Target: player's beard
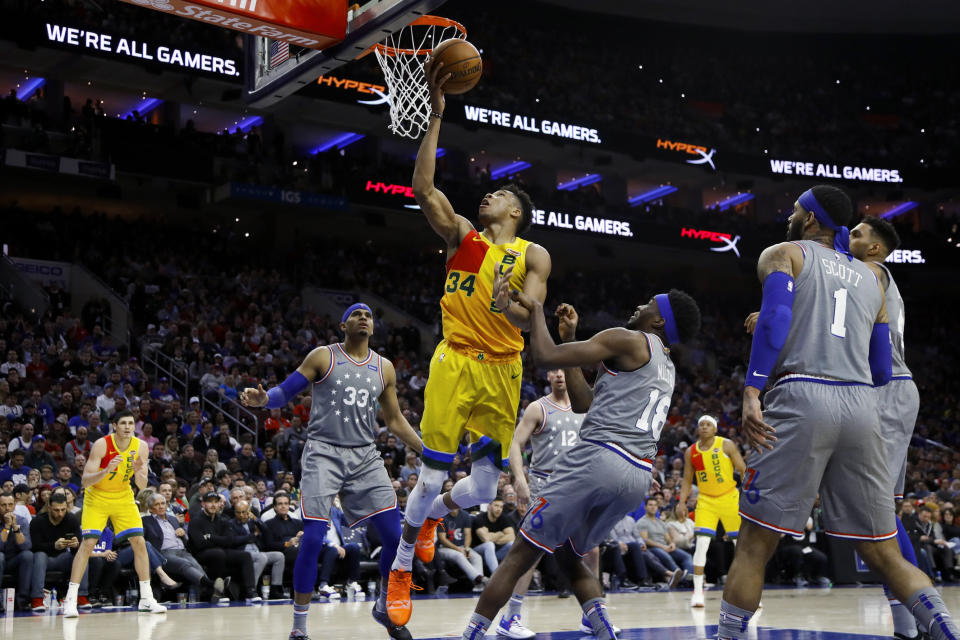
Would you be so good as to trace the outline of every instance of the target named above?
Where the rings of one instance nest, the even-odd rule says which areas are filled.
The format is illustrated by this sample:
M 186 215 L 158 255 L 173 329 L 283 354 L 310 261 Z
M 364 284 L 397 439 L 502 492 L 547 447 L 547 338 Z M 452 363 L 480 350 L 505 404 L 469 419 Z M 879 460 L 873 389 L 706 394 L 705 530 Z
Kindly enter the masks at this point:
M 799 216 L 793 219 L 792 219 L 788 227 L 787 234 L 787 241 L 794 241 L 801 240 L 803 237 L 804 219 Z

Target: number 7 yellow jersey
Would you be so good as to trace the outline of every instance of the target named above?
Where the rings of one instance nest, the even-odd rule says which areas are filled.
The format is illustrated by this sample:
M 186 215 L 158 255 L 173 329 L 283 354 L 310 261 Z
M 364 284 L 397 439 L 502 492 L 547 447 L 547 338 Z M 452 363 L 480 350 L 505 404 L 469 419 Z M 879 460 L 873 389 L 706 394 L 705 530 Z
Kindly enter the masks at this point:
M 455 348 L 459 346 L 478 351 L 480 359 L 484 353 L 500 358 L 520 354 L 524 345 L 521 331 L 509 322 L 495 305 L 493 297 L 493 279 L 497 262 L 504 270 L 513 264 L 511 288 L 522 290 L 526 274 L 526 249 L 531 243 L 518 237 L 509 243 L 494 245 L 475 230 L 471 230 L 463 239 L 454 256 L 448 260 L 446 283 L 441 303 L 444 338 Z

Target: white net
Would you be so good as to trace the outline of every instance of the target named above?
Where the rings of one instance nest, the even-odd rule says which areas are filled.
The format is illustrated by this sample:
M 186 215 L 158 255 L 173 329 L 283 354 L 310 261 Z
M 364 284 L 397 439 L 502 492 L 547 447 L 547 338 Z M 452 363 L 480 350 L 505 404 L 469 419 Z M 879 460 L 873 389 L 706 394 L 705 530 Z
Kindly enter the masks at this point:
M 424 16 L 405 28 L 388 36 L 383 43 L 375 48 L 376 57 L 384 74 L 389 94 L 391 124 L 389 128 L 394 134 L 417 140 L 425 131 L 429 122 L 430 106 L 429 92 L 424 72 L 424 64 L 427 56 L 436 45 L 450 38 L 466 38 L 462 25 L 441 19 L 434 23 L 431 16 Z

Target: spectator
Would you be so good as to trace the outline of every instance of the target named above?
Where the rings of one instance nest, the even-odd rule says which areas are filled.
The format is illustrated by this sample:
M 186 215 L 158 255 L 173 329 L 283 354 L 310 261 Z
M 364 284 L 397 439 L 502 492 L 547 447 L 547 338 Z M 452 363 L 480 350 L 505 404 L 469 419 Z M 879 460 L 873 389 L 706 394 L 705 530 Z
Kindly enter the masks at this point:
M 12 489 L 15 502 L 14 510 L 17 515 L 27 520 L 28 522 L 32 520 L 36 513 L 31 503 L 33 499 L 33 490 L 26 483 L 19 483 Z
M 482 590 L 483 574 L 482 558 L 480 554 L 472 550 L 472 517 L 458 507 L 449 512 L 444 518 L 443 531 L 438 530 L 437 535 L 440 544 L 437 548 L 441 561 L 448 565 L 456 565 L 473 584 L 475 593 Z
M 404 466 L 400 469 L 400 478 L 405 484 L 411 474 L 415 474 L 419 476 L 421 463 L 415 451 L 409 451 L 406 455 Z
M 272 439 L 283 430 L 289 428 L 291 425 L 290 421 L 283 417 L 279 408 L 270 409 L 270 417 L 265 420 L 264 427 L 268 439 Z
M 35 433 L 34 426 L 30 423 L 18 423 L 21 425 L 19 431 L 19 436 L 11 439 L 8 443 L 8 451 L 23 450 L 26 454 L 31 447 L 33 437 Z
M 49 465 L 52 469 L 56 463 L 51 455 L 45 450 L 46 438 L 41 434 L 36 434 L 32 439 L 30 450 L 24 460 L 24 464 L 30 468 L 38 470 L 45 465 Z
M 234 535 L 228 522 L 220 513 L 220 495 L 215 492 L 209 492 L 202 497 L 202 510 L 190 520 L 189 539 L 196 558 L 201 564 L 207 566 L 208 574 L 223 578 L 231 572 L 238 581 L 242 596 L 249 603 L 263 600 L 256 592 L 253 577 L 253 563 L 249 553 L 240 549 L 246 542 Z
M 7 353 L 7 361 L 0 365 L 0 375 L 7 376 L 11 370 L 16 370 L 19 374 L 21 378 L 26 378 L 27 374 L 26 367 L 24 363 L 20 361 L 19 356 L 16 350 L 10 349 Z
M 174 469 L 176 476 L 189 482 L 193 482 L 199 477 L 201 468 L 195 457 L 195 450 L 193 444 L 185 444 L 179 459 L 174 465 Z
M 692 576 L 693 569 L 692 558 L 690 554 L 678 548 L 673 539 L 673 535 L 668 525 L 658 517 L 659 502 L 656 497 L 652 496 L 647 499 L 645 506 L 645 515 L 637 523 L 638 529 L 648 548 L 664 566 L 671 570 L 683 569 L 687 574 Z
M 303 521 L 290 517 L 290 497 L 287 493 L 277 492 L 274 496 L 272 508 L 275 515 L 264 523 L 269 533 L 268 537 L 272 546 L 270 550 L 282 552 L 285 557 L 285 566 L 292 570 L 295 563 L 303 533 Z
M 103 388 L 103 392 L 96 398 L 95 405 L 96 409 L 100 412 L 102 419 L 107 419 L 112 416 L 116 408 L 117 399 L 115 397 L 116 388 L 114 383 L 108 381 Z
M 47 609 L 42 598 L 47 572 L 53 570 L 70 574 L 74 556 L 80 545 L 81 532 L 79 517 L 69 513 L 66 498 L 59 493 L 51 497 L 49 511 L 43 515 L 39 515 L 30 522 L 30 535 L 33 553 L 33 571 L 31 581 L 31 607 L 34 612 L 42 612 Z M 87 597 L 87 572 L 85 571 L 79 587 L 78 608 L 88 609 L 92 606 Z
M 27 483 L 29 471 L 32 469 L 24 464 L 25 456 L 25 452 L 22 448 L 8 452 L 9 458 L 8 463 L 0 468 L 0 485 L 7 481 L 11 481 L 16 485 Z
M 651 586 L 653 582 L 667 582 L 671 588 L 677 585 L 686 576 L 683 569 L 673 570 L 666 568 L 649 550 L 643 537 L 638 535 L 637 523 L 629 513 L 617 523 L 611 532 L 611 536 L 624 560 L 624 564 L 628 574 L 636 584 L 643 586 Z
M 88 429 L 84 426 L 78 426 L 76 429 L 76 434 L 74 438 L 65 445 L 64 450 L 64 459 L 69 465 L 73 465 L 75 456 L 79 454 L 88 457 L 93 444 L 88 439 Z M 62 414 L 56 419 L 59 423 L 63 418 L 63 423 L 67 423 L 66 414 Z
M 72 483 L 78 486 L 82 486 L 82 479 L 87 458 L 84 454 L 77 454 L 74 458 L 71 480 Z
M 57 481 L 53 486 L 53 488 L 61 487 L 68 488 L 75 494 L 80 494 L 80 486 L 73 482 L 73 470 L 71 466 L 67 464 L 64 464 L 59 467 Z
M 775 555 L 776 561 L 781 565 L 786 581 L 792 581 L 797 587 L 805 587 L 812 581 L 819 586 L 829 587 L 833 584 L 825 576 L 828 566 L 828 559 L 826 554 L 812 545 L 810 539 L 810 535 L 814 527 L 813 519 L 808 517 L 804 532 L 797 536 L 783 535 Z
M 933 510 L 928 505 L 924 505 L 919 511 L 913 530 L 908 532 L 916 552 L 919 566 L 932 579 L 936 579 L 939 572 L 942 580 L 953 582 L 954 566 L 954 553 L 943 535 L 939 522 L 935 522 L 933 518 Z
M 17 592 L 18 600 L 15 605 L 20 610 L 28 609 L 30 589 L 33 570 L 33 554 L 31 550 L 31 542 L 29 534 L 29 521 L 14 513 L 15 501 L 11 492 L 0 493 L 0 576 L 9 571 L 16 576 Z M 8 617 L 12 616 L 13 612 L 7 612 Z
M 473 548 L 475 552 L 481 555 L 487 567 L 488 571 L 492 574 L 511 547 L 515 539 L 515 529 L 506 518 L 501 518 L 503 507 L 503 500 L 499 496 L 489 503 L 487 511 L 474 517 L 472 525 L 473 533 Z
M 145 539 L 167 559 L 167 570 L 174 575 L 197 587 L 203 599 L 212 595 L 218 602 L 224 591 L 223 579 L 212 581 L 194 557 L 189 553 L 184 542 L 187 538 L 186 532 L 176 518 L 166 513 L 167 501 L 161 493 L 154 493 L 147 500 L 149 514 L 143 517 Z
M 99 602 L 104 605 L 110 602 L 105 592 L 115 584 L 123 568 L 134 566 L 134 553 L 128 538 L 116 544 L 115 534 L 111 526 L 107 526 L 102 530 L 100 538 L 91 553 L 88 569 L 88 586 L 91 603 Z M 148 557 L 150 574 L 155 575 L 165 590 L 173 591 L 180 587 L 181 583 L 174 581 L 162 567 L 168 562 L 150 542 L 145 540 L 144 542 Z
M 263 523 L 252 513 L 250 503 L 244 499 L 240 499 L 234 506 L 235 527 L 239 530 L 238 535 L 245 535 L 249 537 L 244 549 L 252 556 L 254 569 L 254 582 L 257 583 L 268 565 L 271 569 L 269 586 L 271 599 L 284 597 L 282 586 L 285 566 L 285 557 L 282 552 L 271 550 L 273 545 L 269 538 L 270 533 Z
M 196 452 L 202 455 L 206 456 L 208 450 L 212 448 L 214 439 L 213 434 L 213 423 L 209 421 L 205 421 L 202 425 L 199 433 L 193 438 L 193 446 Z

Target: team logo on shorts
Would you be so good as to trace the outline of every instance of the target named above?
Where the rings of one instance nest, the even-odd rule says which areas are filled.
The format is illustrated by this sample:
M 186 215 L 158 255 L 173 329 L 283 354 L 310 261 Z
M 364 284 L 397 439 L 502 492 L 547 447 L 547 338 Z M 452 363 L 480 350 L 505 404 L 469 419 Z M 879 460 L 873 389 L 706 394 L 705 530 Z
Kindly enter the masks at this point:
M 530 524 L 533 529 L 540 529 L 543 525 L 543 516 L 541 511 L 549 506 L 549 502 L 541 496 L 538 500 L 538 504 L 530 513 L 531 517 Z

